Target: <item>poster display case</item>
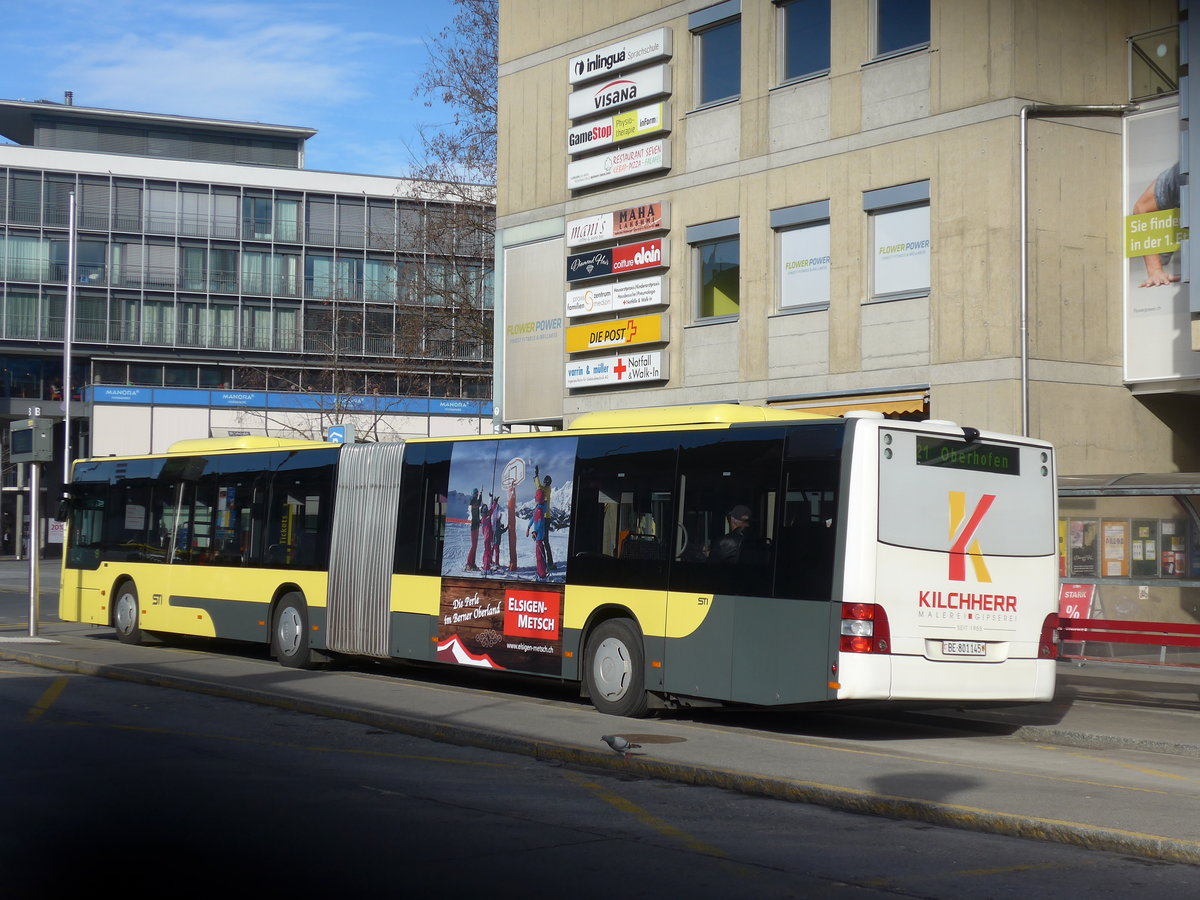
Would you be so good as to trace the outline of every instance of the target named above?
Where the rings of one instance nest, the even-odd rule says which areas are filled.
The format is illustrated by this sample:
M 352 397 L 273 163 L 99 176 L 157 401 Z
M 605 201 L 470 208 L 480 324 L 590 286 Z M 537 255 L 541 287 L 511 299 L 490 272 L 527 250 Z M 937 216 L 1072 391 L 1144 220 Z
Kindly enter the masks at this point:
M 1059 480 L 1060 613 L 1063 617 L 1189 625 L 1200 624 L 1200 474 L 1176 473 L 1163 475 L 1065 476 Z M 1157 647 L 1149 645 L 1107 644 L 1089 648 L 1088 655 L 1157 663 L 1200 665 L 1200 647 Z

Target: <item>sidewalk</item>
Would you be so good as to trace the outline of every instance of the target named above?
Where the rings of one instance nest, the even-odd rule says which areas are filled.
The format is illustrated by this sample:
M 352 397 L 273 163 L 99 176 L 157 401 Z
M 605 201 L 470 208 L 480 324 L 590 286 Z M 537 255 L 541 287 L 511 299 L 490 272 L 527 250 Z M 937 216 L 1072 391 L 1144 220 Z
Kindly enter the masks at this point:
M 569 699 L 546 699 L 467 675 L 444 684 L 399 666 L 380 675 L 364 671 L 296 671 L 257 657 L 162 646 L 133 647 L 116 642 L 110 629 L 47 623 L 40 628 L 42 644 L 0 631 L 0 657 L 60 671 L 96 675 L 190 690 L 360 722 L 446 742 L 483 747 L 588 766 L 823 805 L 838 809 L 1066 843 L 1151 858 L 1200 864 L 1200 763 L 1200 671 L 1130 671 L 1131 667 L 1063 664 L 1060 695 L 1052 704 L 986 709 L 923 708 L 919 717 L 896 717 L 885 705 L 860 716 L 834 711 L 761 713 L 682 713 L 648 721 L 607 717 Z M 599 738 L 620 733 L 643 745 L 629 761 L 611 753 Z M 496 684 L 496 690 L 475 689 L 475 684 Z

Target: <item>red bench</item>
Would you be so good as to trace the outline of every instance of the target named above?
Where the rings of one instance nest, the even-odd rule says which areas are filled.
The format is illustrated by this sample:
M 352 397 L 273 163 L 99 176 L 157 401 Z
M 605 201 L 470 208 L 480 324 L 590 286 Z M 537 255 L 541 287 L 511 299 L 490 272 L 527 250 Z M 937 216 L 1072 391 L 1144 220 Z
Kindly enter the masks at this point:
M 1200 650 L 1200 624 L 1173 623 L 1085 618 L 1061 618 L 1059 624 L 1060 657 L 1075 658 L 1094 658 L 1085 653 L 1086 647 L 1082 647 L 1079 654 L 1066 652 L 1065 645 L 1073 643 L 1081 644 L 1096 643 L 1140 644 L 1163 647 L 1182 647 Z

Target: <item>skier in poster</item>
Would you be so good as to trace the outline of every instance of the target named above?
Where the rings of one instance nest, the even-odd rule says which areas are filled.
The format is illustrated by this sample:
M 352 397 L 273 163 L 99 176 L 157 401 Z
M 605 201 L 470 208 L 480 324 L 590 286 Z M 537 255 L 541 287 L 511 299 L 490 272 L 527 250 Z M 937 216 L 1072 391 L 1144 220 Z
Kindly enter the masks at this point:
M 500 569 L 500 553 L 502 536 L 505 530 L 502 519 L 500 502 L 500 498 L 492 493 L 490 497 L 490 515 L 494 549 L 492 558 L 487 561 L 488 567 L 496 569 Z
M 485 576 L 490 572 L 493 555 L 493 544 L 494 538 L 491 509 L 487 503 L 480 506 L 480 516 L 481 522 L 480 529 L 483 539 L 484 546 L 482 571 Z
M 476 555 L 478 543 L 480 526 L 481 489 L 477 488 L 473 490 L 470 502 L 470 522 L 471 538 L 470 549 L 465 569 L 467 571 L 480 571 L 476 561 Z
M 544 493 L 544 504 L 545 508 L 544 515 L 545 522 L 544 529 L 544 537 L 540 543 L 545 556 L 548 569 L 553 570 L 555 566 L 552 550 L 549 539 L 549 519 L 551 507 L 552 477 L 548 475 L 543 479 L 540 475 L 540 466 L 534 465 L 536 490 Z
M 532 537 L 535 543 L 536 572 L 539 580 L 545 579 L 547 573 L 545 549 L 547 530 L 546 504 L 544 491 L 539 488 L 535 493 L 535 504 L 530 523 L 527 527 L 526 535 Z
M 516 488 L 524 479 L 524 462 L 520 457 L 515 457 L 507 464 L 502 475 L 501 483 L 507 490 L 507 515 L 509 539 L 509 572 L 516 572 L 518 568 L 517 561 L 517 534 L 512 525 L 517 520 L 516 511 Z

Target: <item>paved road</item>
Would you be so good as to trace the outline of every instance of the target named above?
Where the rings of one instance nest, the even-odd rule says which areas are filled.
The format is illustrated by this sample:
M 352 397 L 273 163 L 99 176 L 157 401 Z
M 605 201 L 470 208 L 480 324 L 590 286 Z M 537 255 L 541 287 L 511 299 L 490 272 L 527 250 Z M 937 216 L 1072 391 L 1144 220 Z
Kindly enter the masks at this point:
M 111 630 L 45 621 L 40 633 L 53 644 L 0 639 L 0 656 L 48 668 L 183 688 L 349 720 L 460 745 L 497 749 L 582 766 L 600 766 L 665 780 L 718 787 L 839 809 L 1042 839 L 1158 859 L 1200 863 L 1200 840 L 1195 812 L 1200 802 L 1200 672 L 1061 666 L 1060 692 L 1054 703 L 1037 707 L 893 710 L 885 705 L 855 716 L 842 711 L 793 713 L 673 713 L 656 720 L 632 721 L 602 716 L 553 683 L 493 678 L 490 673 L 370 666 L 319 673 L 280 669 L 259 649 L 214 643 L 132 647 L 114 641 Z M 600 743 L 600 735 L 613 732 L 636 735 L 644 746 L 631 760 L 621 760 Z M 11 625 L 0 637 L 20 638 Z
M 301 883 L 309 894 L 563 897 L 919 897 L 931 898 L 1055 896 L 1178 898 L 1193 892 L 1197 869 L 1182 863 L 1156 863 L 1057 844 L 842 813 L 814 806 L 608 771 L 422 739 L 368 725 L 200 694 L 3 662 L 0 666 L 0 767 L 5 773 L 6 839 L 0 842 L 0 896 L 21 898 L 94 889 L 100 879 L 118 881 L 121 897 L 157 896 L 167 887 L 173 898 L 288 891 Z

